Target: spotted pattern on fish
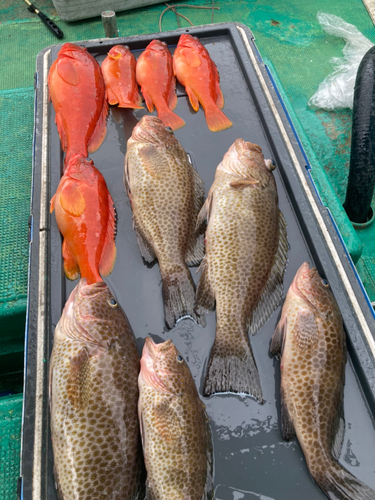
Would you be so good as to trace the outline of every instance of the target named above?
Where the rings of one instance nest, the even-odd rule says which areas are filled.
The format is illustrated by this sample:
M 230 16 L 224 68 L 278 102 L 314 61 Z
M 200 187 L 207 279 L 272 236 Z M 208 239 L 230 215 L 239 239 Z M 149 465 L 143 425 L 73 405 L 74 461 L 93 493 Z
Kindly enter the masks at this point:
M 211 435 L 207 417 L 188 366 L 170 340 L 157 345 L 147 337 L 141 362 L 141 372 L 139 378 L 140 399 L 138 404 L 144 456 L 147 472 L 147 497 L 156 500 L 200 500 L 213 498 L 212 475 L 212 450 Z
M 162 279 L 166 322 L 169 328 L 173 327 L 178 319 L 187 315 L 200 322 L 194 311 L 195 287 L 187 265 L 198 265 L 204 256 L 204 229 L 196 232 L 195 227 L 198 214 L 204 200 L 204 192 L 203 183 L 198 174 L 189 161 L 187 155 L 170 128 L 164 126 L 160 119 L 150 116 L 144 116 L 134 130 L 128 142 L 125 163 L 125 184 L 131 203 L 135 228 L 139 247 L 143 258 L 150 263 L 157 257 Z
M 208 395 L 218 392 L 230 392 L 248 393 L 262 400 L 262 394 L 259 377 L 248 338 L 248 330 L 255 334 L 274 311 L 281 297 L 283 276 L 286 262 L 287 244 L 285 221 L 278 207 L 278 198 L 275 180 L 270 167 L 265 161 L 260 146 L 237 139 L 226 154 L 216 172 L 215 179 L 200 215 L 200 221 L 207 215 L 206 252 L 196 296 L 196 312 L 201 315 L 206 314 L 216 307 L 217 323 L 215 341 L 211 352 L 203 394 Z
M 60 496 L 64 500 L 114 500 L 137 499 L 142 488 L 140 483 L 142 470 L 139 428 L 137 412 L 139 359 L 134 337 L 126 316 L 104 282 L 86 285 L 86 279 L 81 279 L 68 300 L 54 334 L 54 344 L 50 362 L 50 388 L 51 428 L 54 459 L 55 478 Z
M 345 426 L 343 408 L 343 392 L 345 380 L 346 348 L 345 334 L 340 310 L 327 282 L 321 278 L 315 268 L 309 269 L 309 264 L 305 263 L 299 269 L 289 290 L 283 307 L 281 319 L 273 337 L 271 349 L 274 353 L 282 351 L 281 366 L 281 420 L 284 439 L 290 439 L 296 434 L 303 451 L 310 472 L 315 481 L 330 499 L 346 500 L 375 499 L 375 492 L 358 480 L 337 462 L 340 453 Z

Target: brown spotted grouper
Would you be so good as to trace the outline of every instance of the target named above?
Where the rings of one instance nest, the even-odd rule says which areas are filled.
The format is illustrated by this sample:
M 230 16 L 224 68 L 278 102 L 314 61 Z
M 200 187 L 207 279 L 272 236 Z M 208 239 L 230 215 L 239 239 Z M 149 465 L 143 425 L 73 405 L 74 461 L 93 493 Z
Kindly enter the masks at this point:
M 346 345 L 342 319 L 338 306 L 326 280 L 322 279 L 315 268 L 309 269 L 308 263 L 304 263 L 298 271 L 289 289 L 283 308 L 281 318 L 273 337 L 271 347 L 273 353 L 282 352 L 281 363 L 281 425 L 284 439 L 289 440 L 296 434 L 302 449 L 310 472 L 313 478 L 330 500 L 375 500 L 375 492 L 352 475 L 337 462 L 341 449 L 345 426 L 343 408 L 343 392 L 345 379 Z
M 208 222 L 206 237 L 206 255 L 201 266 L 202 272 L 196 294 L 196 312 L 202 316 L 213 310 L 216 302 L 217 323 L 215 340 L 211 352 L 204 388 L 204 396 L 220 392 L 247 393 L 262 401 L 262 392 L 258 373 L 249 342 L 248 332 L 255 334 L 268 319 L 281 299 L 283 276 L 287 258 L 287 240 L 285 220 L 278 207 L 278 198 L 275 180 L 272 171 L 276 167 L 271 160 L 264 160 L 261 147 L 238 138 L 230 148 L 217 168 L 214 182 L 198 219 L 198 226 L 206 217 Z
M 142 470 L 139 425 L 137 416 L 139 357 L 131 328 L 122 309 L 103 281 L 89 285 L 82 279 L 70 295 L 54 334 L 54 343 L 50 363 L 50 391 L 51 425 L 55 478 L 60 500 L 143 500 L 141 478 Z
M 157 258 L 161 274 L 166 323 L 169 328 L 173 327 L 179 319 L 187 316 L 201 322 L 194 311 L 195 288 L 187 265 L 198 265 L 204 256 L 204 229 L 195 233 L 197 217 L 204 201 L 204 193 L 203 182 L 189 161 L 185 151 L 175 137 L 171 128 L 165 126 L 161 120 L 153 116 L 144 116 L 135 128 L 127 144 L 124 179 L 127 192 L 132 206 L 134 226 L 141 255 L 148 263 Z
M 170 339 L 160 344 L 156 344 L 147 337 L 143 351 L 139 381 L 140 398 L 138 406 L 144 456 L 147 472 L 147 499 L 152 500 L 206 500 L 213 499 L 213 485 L 212 480 L 213 468 L 211 434 L 207 417 L 188 366 Z

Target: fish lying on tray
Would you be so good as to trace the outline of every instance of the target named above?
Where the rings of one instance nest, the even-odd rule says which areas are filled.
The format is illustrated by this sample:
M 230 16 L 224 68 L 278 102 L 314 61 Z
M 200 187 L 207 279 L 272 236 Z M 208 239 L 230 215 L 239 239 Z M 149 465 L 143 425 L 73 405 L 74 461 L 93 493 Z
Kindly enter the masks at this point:
M 138 86 L 136 80 L 136 60 L 133 54 L 127 46 L 116 45 L 109 51 L 107 56 L 102 63 L 101 68 L 106 88 L 108 103 L 111 105 L 117 105 L 121 108 L 143 109 L 141 105 L 142 99 L 138 91 Z
M 204 229 L 196 232 L 196 221 L 204 200 L 204 191 L 203 182 L 190 162 L 183 148 L 175 137 L 171 128 L 165 126 L 160 119 L 152 116 L 144 116 L 133 130 L 132 137 L 128 140 L 125 160 L 124 179 L 125 185 L 131 204 L 138 245 L 142 256 L 146 262 L 152 262 L 157 258 L 161 273 L 166 325 L 172 329 L 178 320 L 187 316 L 199 323 L 204 322 L 194 311 L 195 287 L 187 265 L 198 265 L 204 256 Z
M 99 148 L 105 138 L 107 125 L 108 107 L 104 82 L 100 66 L 94 57 L 84 48 L 71 43 L 66 43 L 61 48 L 56 59 L 51 66 L 48 77 L 49 92 L 56 115 L 56 123 L 62 147 L 65 153 L 65 168 L 73 154 L 81 154 L 85 157 Z
M 137 82 L 141 86 L 141 90 L 148 109 L 151 113 L 156 108 L 159 117 L 165 125 L 171 127 L 174 131 L 184 126 L 185 122 L 173 112 L 177 105 L 176 83 L 173 71 L 173 67 L 172 56 L 168 49 L 167 44 L 158 40 L 153 40 L 140 55 L 137 62 L 136 73 Z
M 156 345 L 149 336 L 145 343 L 141 360 L 141 371 L 139 377 L 139 386 L 140 394 L 138 406 L 144 456 L 147 472 L 147 498 L 158 500 L 206 500 L 214 498 L 213 487 L 213 463 L 211 433 L 207 416 L 188 366 L 173 344 L 171 340 Z
M 112 271 L 116 258 L 115 236 L 116 232 L 116 215 L 113 201 L 106 184 L 104 177 L 94 165 L 92 160 L 81 155 L 77 154 L 72 156 L 61 179 L 56 192 L 51 201 L 51 214 L 55 209 L 56 221 L 59 229 L 64 239 L 62 247 L 65 275 L 71 280 L 77 279 L 80 273 L 82 278 L 86 278 L 89 284 L 100 281 Z
M 214 181 L 198 219 L 198 227 L 207 217 L 206 253 L 201 265 L 201 275 L 196 294 L 196 312 L 200 315 L 205 315 L 216 308 L 217 322 L 215 339 L 211 352 L 204 387 L 204 396 L 222 392 L 232 392 L 250 394 L 262 402 L 262 390 L 258 372 L 249 341 L 248 332 L 255 334 L 268 319 L 278 305 L 282 295 L 284 270 L 286 265 L 288 246 L 285 220 L 278 207 L 278 198 L 276 185 L 272 170 L 276 167 L 273 161 L 264 159 L 261 147 L 238 138 L 230 148 L 217 168 Z
M 281 423 L 283 438 L 289 441 L 296 435 L 301 446 L 310 472 L 315 481 L 329 499 L 342 500 L 375 500 L 375 491 L 357 479 L 337 462 L 341 450 L 345 427 L 343 403 L 343 395 L 345 379 L 346 343 L 341 313 L 327 281 L 321 278 L 315 267 L 310 269 L 308 263 L 304 263 L 298 271 L 289 289 L 282 311 L 281 318 L 272 339 L 271 350 L 274 354 L 281 353 Z
M 143 500 L 143 467 L 141 455 L 139 426 L 137 413 L 139 357 L 133 333 L 124 312 L 103 281 L 89 285 L 82 278 L 70 295 L 54 334 L 54 343 L 50 361 L 50 392 L 51 426 L 55 479 L 61 500 L 90 500 L 100 498 L 118 500 Z
M 224 98 L 220 86 L 219 74 L 216 66 L 205 47 L 201 44 L 197 38 L 187 34 L 183 34 L 180 38 L 176 49 L 173 58 L 174 73 L 177 77 L 178 81 L 184 86 L 189 98 L 190 104 L 196 112 L 199 108 L 199 103 L 203 107 L 208 127 L 212 132 L 216 132 L 230 128 L 233 124 L 224 114 L 221 110 L 224 106 Z

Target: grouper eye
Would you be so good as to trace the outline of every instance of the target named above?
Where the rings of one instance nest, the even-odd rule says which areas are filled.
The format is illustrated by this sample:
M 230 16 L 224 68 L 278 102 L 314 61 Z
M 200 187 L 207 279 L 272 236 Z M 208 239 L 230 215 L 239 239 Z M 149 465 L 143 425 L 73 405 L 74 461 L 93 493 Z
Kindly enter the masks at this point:
M 322 283 L 324 287 L 329 287 L 329 283 L 324 279 L 322 279 L 321 282 Z
M 118 305 L 118 301 L 117 303 L 116 299 L 112 298 L 108 300 L 108 304 L 113 308 L 116 308 Z
M 183 360 L 182 356 L 181 355 L 177 355 L 176 360 L 177 358 L 177 361 L 181 363 Z
M 171 127 L 167 126 L 166 128 L 165 126 L 165 130 L 171 133 L 173 133 L 173 131 Z

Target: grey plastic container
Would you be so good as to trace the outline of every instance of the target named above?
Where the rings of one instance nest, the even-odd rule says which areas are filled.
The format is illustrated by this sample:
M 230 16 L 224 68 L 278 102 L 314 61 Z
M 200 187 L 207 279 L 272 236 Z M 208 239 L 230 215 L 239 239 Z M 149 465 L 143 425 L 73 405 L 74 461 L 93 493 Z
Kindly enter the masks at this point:
M 138 37 L 81 42 L 101 63 L 111 46 L 119 43 L 128 45 L 137 57 L 153 38 L 166 41 L 172 53 L 182 32 L 188 32 L 200 38 L 218 67 L 225 104 L 224 111 L 234 124 L 230 129 L 217 133 L 208 131 L 203 111 L 192 112 L 183 87 L 178 86 L 177 114 L 186 121 L 186 126 L 175 133 L 192 160 L 205 183 L 206 195 L 212 183 L 217 165 L 236 138 L 241 137 L 260 145 L 266 158 L 274 158 L 277 166 L 275 173 L 281 209 L 286 219 L 290 247 L 284 285 L 284 296 L 299 266 L 306 260 L 316 265 L 321 275 L 328 280 L 341 310 L 347 335 L 350 358 L 347 364 L 344 401 L 346 420 L 345 438 L 340 460 L 343 465 L 364 482 L 375 488 L 375 400 L 374 339 L 375 323 L 372 309 L 328 211 L 321 204 L 309 174 L 309 165 L 275 87 L 254 43 L 250 30 L 242 25 L 232 23 L 206 26 Z M 62 152 L 54 120 L 54 110 L 48 101 L 47 76 L 50 65 L 56 59 L 60 44 L 46 49 L 39 54 L 37 64 L 29 299 L 26 344 L 25 392 L 20 493 L 23 499 L 57 500 L 52 470 L 53 460 L 49 426 L 48 389 L 48 362 L 53 343 L 53 333 L 69 294 L 76 284 L 65 279 L 61 251 L 61 238 L 54 216 L 49 216 L 49 201 L 56 190 L 62 173 Z M 310 478 L 302 452 L 297 442 L 283 443 L 279 427 L 280 395 L 279 362 L 269 355 L 269 343 L 281 311 L 281 303 L 268 322 L 251 340 L 261 379 L 265 401 L 262 406 L 251 398 L 227 394 L 204 398 L 213 433 L 215 468 L 215 499 L 220 500 L 298 500 L 302 498 L 316 500 L 325 498 Z M 150 268 L 143 264 L 132 228 L 132 213 L 123 184 L 123 164 L 127 141 L 136 122 L 146 111 L 115 110 L 111 111 L 106 140 L 92 158 L 105 177 L 118 213 L 117 258 L 114 270 L 106 280 L 127 314 L 141 350 L 145 336 L 151 334 L 157 342 L 171 338 L 188 363 L 200 390 L 209 353 L 215 334 L 215 314 L 209 315 L 205 330 L 186 318 L 170 331 L 165 328 L 159 268 L 157 264 Z
M 139 8 L 159 3 L 163 3 L 163 0 L 83 0 L 53 0 L 53 3 L 60 18 L 65 21 L 76 21 L 81 19 L 85 19 L 93 17 L 100 16 L 103 11 L 110 10 L 117 12 Z

